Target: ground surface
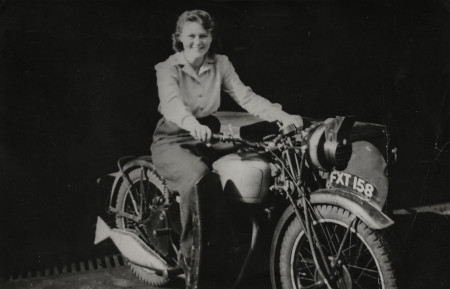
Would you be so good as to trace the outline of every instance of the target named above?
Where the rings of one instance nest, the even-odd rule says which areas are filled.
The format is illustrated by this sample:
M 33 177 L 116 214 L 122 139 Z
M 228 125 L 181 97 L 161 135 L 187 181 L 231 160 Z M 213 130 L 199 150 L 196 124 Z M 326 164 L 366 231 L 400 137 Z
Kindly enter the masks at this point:
M 11 281 L 1 285 L 6 289 L 20 289 L 24 288 L 53 289 L 62 288 L 85 289 L 101 289 L 124 288 L 147 289 L 151 288 L 133 276 L 129 271 L 124 269 L 124 267 L 115 267 L 117 268 L 101 269 L 93 271 L 81 272 L 60 275 L 52 277 L 39 278 L 35 278 L 27 280 L 19 280 Z M 178 280 L 178 282 L 174 282 L 172 285 L 164 288 L 182 288 L 183 280 Z
M 158 288 L 149 286 L 140 281 L 131 274 L 131 272 L 122 267 L 116 267 L 107 269 L 100 269 L 92 271 L 72 273 L 49 277 L 15 280 L 0 284 L 0 288 L 5 289 L 23 289 L 27 288 L 44 289 L 116 289 L 120 288 L 147 289 Z M 238 288 L 243 289 L 249 289 L 253 288 L 266 289 L 270 289 L 270 280 L 268 275 L 260 275 L 248 279 Z M 181 277 L 172 281 L 162 288 L 169 289 L 179 289 L 184 288 L 184 279 Z
M 393 235 L 397 243 L 396 251 L 400 257 L 398 265 L 399 276 L 402 280 L 401 288 L 408 289 L 450 289 L 450 268 L 447 263 L 450 258 L 450 221 L 447 216 L 442 216 L 431 214 L 425 214 L 416 216 L 398 216 L 396 220 L 396 228 Z M 27 288 L 50 289 L 94 289 L 141 288 L 152 289 L 135 278 L 123 265 L 116 261 L 117 266 L 99 266 L 95 268 L 89 265 L 86 270 L 72 270 L 76 273 L 40 274 L 48 277 L 21 277 L 0 283 L 0 289 L 23 289 Z M 238 289 L 270 289 L 270 280 L 268 274 L 249 277 Z M 166 289 L 184 288 L 184 280 L 179 278 L 165 286 Z

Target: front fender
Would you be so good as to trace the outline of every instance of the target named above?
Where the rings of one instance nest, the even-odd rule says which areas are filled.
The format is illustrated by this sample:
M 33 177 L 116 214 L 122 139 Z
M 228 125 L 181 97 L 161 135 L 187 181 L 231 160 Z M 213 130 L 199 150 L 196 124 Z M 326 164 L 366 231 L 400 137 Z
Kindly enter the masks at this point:
M 114 177 L 114 181 L 111 188 L 110 198 L 109 203 L 109 208 L 113 207 L 113 205 L 117 197 L 118 191 L 120 187 L 124 180 L 124 174 L 130 171 L 130 169 L 138 167 L 146 167 L 152 169 L 154 168 L 151 156 L 142 156 L 138 157 L 129 157 L 125 159 L 125 164 L 121 164 L 121 160 L 118 161 L 119 171 L 109 175 Z
M 338 188 L 332 188 L 328 189 L 321 189 L 311 193 L 311 202 L 314 204 L 328 204 L 337 206 L 347 210 L 355 215 L 365 223 L 369 228 L 377 230 L 384 229 L 392 225 L 394 221 L 376 207 L 364 199 L 364 197 L 354 194 Z

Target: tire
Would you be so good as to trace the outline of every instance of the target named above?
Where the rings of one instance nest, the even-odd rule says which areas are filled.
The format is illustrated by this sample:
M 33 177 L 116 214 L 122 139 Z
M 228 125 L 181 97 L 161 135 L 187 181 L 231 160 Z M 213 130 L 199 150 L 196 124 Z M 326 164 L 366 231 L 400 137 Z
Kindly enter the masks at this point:
M 356 223 L 343 244 L 341 256 L 336 263 L 338 268 L 337 288 L 342 289 L 370 289 L 374 288 L 387 289 L 393 289 L 397 288 L 392 262 L 387 241 L 383 235 L 384 231 L 374 231 L 357 218 Z M 316 268 L 306 235 L 298 219 L 293 217 L 284 235 L 281 245 L 279 263 L 279 275 L 282 289 L 300 289 L 311 285 L 322 279 Z M 348 227 L 356 217 L 349 212 L 339 207 L 328 205 L 319 205 L 314 208 L 320 224 L 314 225 L 321 241 L 323 250 L 330 265 L 340 246 Z M 328 288 L 324 285 L 310 288 Z M 325 241 L 325 235 L 330 236 Z
M 137 168 L 133 168 L 128 174 L 129 178 L 131 181 L 132 185 L 130 186 L 127 181 L 123 181 L 119 189 L 117 197 L 116 208 L 117 210 L 136 215 L 133 209 L 130 196 L 130 192 L 134 190 L 140 190 L 141 185 L 140 181 L 142 177 L 142 188 L 144 188 L 144 195 L 147 196 L 147 201 L 153 201 L 158 196 L 162 196 L 167 189 L 163 180 L 158 175 L 154 173 L 154 170 L 144 167 Z M 126 259 L 126 264 L 135 275 L 144 282 L 153 286 L 162 286 L 171 280 L 167 277 L 157 275 L 155 272 L 148 269 L 132 263 Z M 136 234 L 137 230 L 136 223 L 126 218 L 116 215 L 116 224 L 118 228 L 132 231 Z M 148 207 L 143 210 L 150 210 Z M 140 230 L 141 234 L 146 234 Z M 145 240 L 145 237 L 140 236 Z M 140 212 L 144 214 L 147 212 Z

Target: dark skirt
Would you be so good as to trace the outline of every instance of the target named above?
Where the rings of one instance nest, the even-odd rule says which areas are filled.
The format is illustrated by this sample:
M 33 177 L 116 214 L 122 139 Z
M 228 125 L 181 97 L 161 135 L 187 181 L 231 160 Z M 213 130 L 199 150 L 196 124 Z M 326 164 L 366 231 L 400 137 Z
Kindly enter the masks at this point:
M 171 191 L 176 192 L 180 195 L 180 212 L 182 229 L 181 240 L 181 252 L 186 258 L 190 258 L 193 241 L 192 230 L 192 219 L 196 208 L 194 192 L 194 188 L 197 182 L 204 176 L 210 173 L 212 162 L 217 159 L 217 155 L 215 151 L 207 146 L 203 143 L 194 139 L 189 132 L 181 128 L 163 117 L 158 123 L 153 138 L 153 142 L 151 146 L 152 160 L 158 172 L 167 182 L 167 186 Z M 211 118 L 200 119 L 201 123 L 214 122 Z M 217 127 L 212 130 L 216 131 Z

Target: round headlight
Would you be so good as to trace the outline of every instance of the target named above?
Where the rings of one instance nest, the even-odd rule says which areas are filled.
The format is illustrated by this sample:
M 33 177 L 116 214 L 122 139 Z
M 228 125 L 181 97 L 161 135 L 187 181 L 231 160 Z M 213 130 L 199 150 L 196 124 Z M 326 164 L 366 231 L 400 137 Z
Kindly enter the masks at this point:
M 345 169 L 352 155 L 352 145 L 349 137 L 351 128 L 352 128 L 354 121 L 353 119 L 346 120 L 346 118 L 341 117 L 337 117 L 330 122 L 322 124 L 315 129 L 310 136 L 308 144 L 309 144 L 309 152 L 312 163 L 320 170 L 329 171 L 333 169 L 341 170 Z

